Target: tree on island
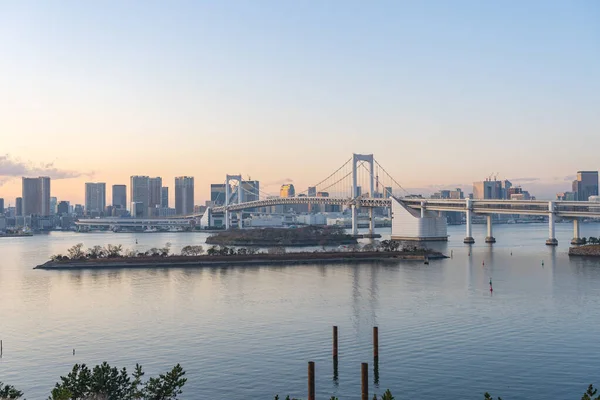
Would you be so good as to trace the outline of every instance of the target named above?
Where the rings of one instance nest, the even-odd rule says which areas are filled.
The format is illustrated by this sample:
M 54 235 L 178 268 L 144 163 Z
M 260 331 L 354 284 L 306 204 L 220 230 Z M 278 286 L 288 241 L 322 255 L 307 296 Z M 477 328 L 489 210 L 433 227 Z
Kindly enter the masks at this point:
M 68 257 L 73 260 L 82 259 L 85 255 L 84 251 L 82 250 L 83 248 L 83 243 L 78 243 L 72 247 L 67 250 Z
M 592 384 L 590 384 L 587 390 L 582 397 L 582 399 L 580 400 L 600 400 L 600 395 L 596 396 L 598 390 L 594 388 Z
M 199 245 L 195 246 L 194 246 L 189 245 L 182 248 L 181 253 L 182 256 L 196 256 L 200 255 L 205 252 L 204 251 L 203 247 Z

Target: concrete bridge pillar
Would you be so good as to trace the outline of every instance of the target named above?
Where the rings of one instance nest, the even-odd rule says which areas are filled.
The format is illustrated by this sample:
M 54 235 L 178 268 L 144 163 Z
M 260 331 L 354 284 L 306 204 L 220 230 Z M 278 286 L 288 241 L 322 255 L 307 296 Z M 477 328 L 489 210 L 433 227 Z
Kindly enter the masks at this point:
M 493 227 L 492 216 L 491 214 L 486 216 L 487 218 L 487 235 L 485 239 L 486 244 L 487 243 L 494 243 L 497 241 L 496 240 L 493 236 Z
M 464 243 L 468 244 L 472 244 L 476 242 L 472 236 L 472 226 L 471 221 L 472 215 L 472 206 L 471 199 L 466 199 L 466 236 L 464 240 Z
M 421 202 L 421 218 L 425 218 L 426 206 L 426 202 L 422 201 L 424 202 Z
M 374 214 L 374 210 L 373 208 L 369 208 L 369 234 L 372 235 L 374 234 L 375 225 Z
M 228 230 L 230 229 L 230 213 L 228 209 L 226 209 L 225 212 L 224 217 L 225 215 L 225 229 Z
M 549 219 L 549 237 L 547 241 L 546 240 L 546 245 L 549 245 L 554 246 L 558 245 L 558 241 L 555 237 L 555 216 L 554 203 L 553 201 L 549 201 L 549 211 L 548 215 Z
M 353 235 L 357 235 L 358 233 L 358 212 L 357 208 L 355 204 L 352 204 L 351 208 L 352 218 L 352 233 Z
M 574 229 L 573 238 L 570 244 L 577 245 L 583 244 L 583 240 L 580 236 L 580 232 L 579 219 L 574 217 L 573 222 L 573 231 Z

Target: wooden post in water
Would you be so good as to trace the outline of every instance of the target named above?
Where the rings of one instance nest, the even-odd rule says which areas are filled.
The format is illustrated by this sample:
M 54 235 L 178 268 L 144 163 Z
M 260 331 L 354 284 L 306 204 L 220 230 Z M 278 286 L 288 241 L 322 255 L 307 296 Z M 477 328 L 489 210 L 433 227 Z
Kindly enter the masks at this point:
M 336 358 L 338 357 L 338 326 L 333 326 L 333 357 Z
M 361 400 L 369 400 L 368 391 L 368 363 L 362 363 L 361 366 L 361 394 L 362 392 Z
M 378 327 L 373 327 L 373 356 L 376 358 L 378 358 Z
M 315 400 L 315 365 L 313 361 L 309 361 L 311 362 L 308 362 L 308 400 Z
M 3 348 L 2 340 L 0 340 L 0 357 L 2 356 Z

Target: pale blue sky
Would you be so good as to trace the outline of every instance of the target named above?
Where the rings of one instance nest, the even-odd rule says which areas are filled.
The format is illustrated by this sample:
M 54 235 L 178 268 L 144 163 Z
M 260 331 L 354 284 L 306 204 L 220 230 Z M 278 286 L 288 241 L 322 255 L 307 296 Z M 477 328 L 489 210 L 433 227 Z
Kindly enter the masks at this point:
M 13 165 L 54 163 L 54 168 L 80 172 L 82 176 L 55 182 L 53 195 L 75 201 L 83 199 L 83 182 L 92 179 L 109 183 L 127 183 L 130 174 L 162 175 L 169 185 L 174 175 L 195 175 L 199 205 L 208 195 L 208 183 L 222 181 L 226 173 L 243 173 L 266 183 L 291 178 L 300 189 L 327 175 L 354 153 L 372 153 L 405 187 L 420 188 L 453 186 L 479 180 L 496 171 L 503 178 L 535 178 L 527 185 L 542 198 L 571 185 L 564 178 L 578 170 L 600 168 L 600 1 L 223 1 L 213 2 L 187 1 L 0 1 L 0 154 L 8 154 L 10 162 L 0 163 L 0 197 L 12 197 L 20 193 L 20 182 L 10 177 Z

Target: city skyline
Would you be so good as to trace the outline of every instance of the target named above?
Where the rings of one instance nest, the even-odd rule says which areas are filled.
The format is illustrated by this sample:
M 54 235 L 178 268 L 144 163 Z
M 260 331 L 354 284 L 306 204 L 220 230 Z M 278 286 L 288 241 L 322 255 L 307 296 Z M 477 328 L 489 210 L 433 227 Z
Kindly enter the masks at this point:
M 0 157 L 0 197 L 11 200 L 19 196 L 21 176 L 51 176 L 53 195 L 84 204 L 84 182 L 127 183 L 130 175 L 160 176 L 169 183 L 182 174 L 196 177 L 196 202 L 209 199 L 209 184 L 222 181 L 227 172 L 259 177 L 263 191 L 275 193 L 283 182 L 303 189 L 315 183 L 353 152 L 375 153 L 402 185 L 414 192 L 432 193 L 442 188 L 467 187 L 496 170 L 501 178 L 525 185 L 539 198 L 551 198 L 556 192 L 568 190 L 575 170 L 598 170 L 600 166 L 594 150 L 600 143 L 596 134 L 600 128 L 594 105 L 600 102 L 598 31 L 591 28 L 600 16 L 600 7 L 594 1 L 511 3 L 432 3 L 384 2 L 378 4 L 344 3 L 269 4 L 267 8 L 241 3 L 171 5 L 109 2 L 100 7 L 93 4 L 46 5 L 25 1 L 6 4 L 0 17 L 0 35 L 16 39 L 1 42 L 0 49 L 10 62 L 0 65 L 0 80 L 6 100 L 0 110 L 0 130 L 3 134 L 3 153 Z

